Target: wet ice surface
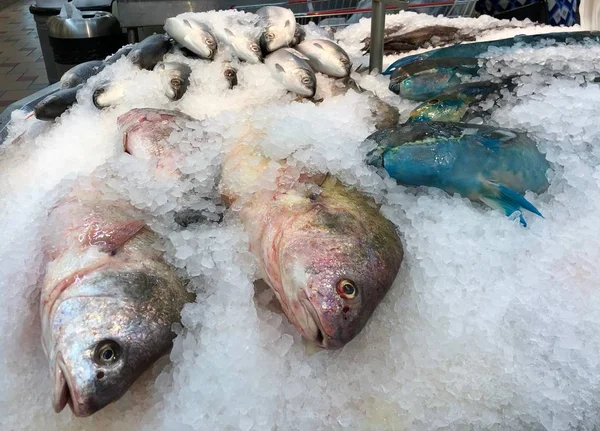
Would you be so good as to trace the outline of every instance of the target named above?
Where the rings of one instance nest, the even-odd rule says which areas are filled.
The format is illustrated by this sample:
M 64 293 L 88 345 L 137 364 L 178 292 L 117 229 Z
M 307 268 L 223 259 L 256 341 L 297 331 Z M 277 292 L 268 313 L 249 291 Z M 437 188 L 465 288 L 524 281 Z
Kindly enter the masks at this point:
M 135 69 L 123 59 L 90 80 L 79 96 L 80 103 L 50 127 L 15 117 L 11 138 L 29 127 L 28 140 L 0 149 L 0 232 L 0 288 L 4 294 L 0 331 L 4 347 L 0 350 L 2 429 L 93 430 L 153 429 L 262 430 L 268 429 L 555 430 L 588 429 L 599 423 L 600 377 L 598 354 L 600 347 L 600 229 L 597 219 L 600 208 L 599 127 L 600 86 L 568 75 L 595 70 L 600 48 L 502 52 L 503 74 L 531 69 L 532 77 L 520 78 L 516 94 L 492 114 L 492 124 L 530 131 L 554 166 L 548 193 L 526 196 L 546 218 L 528 217 L 528 229 L 500 213 L 438 190 L 407 189 L 380 178 L 360 162 L 368 147 L 360 144 L 375 128 L 363 95 L 327 96 L 322 104 L 298 103 L 275 82 L 263 65 L 238 65 L 238 88 L 227 90 L 218 65 L 171 56 L 192 65 L 194 82 L 182 100 L 173 103 L 164 98 L 157 75 Z M 105 162 L 117 175 L 99 173 L 107 193 L 117 194 L 148 213 L 148 222 L 165 240 L 166 255 L 198 293 L 198 301 L 185 307 L 170 361 L 166 359 L 141 378 L 123 398 L 88 419 L 73 419 L 68 409 L 57 415 L 51 410 L 48 366 L 42 351 L 34 288 L 41 260 L 38 239 L 43 212 L 52 201 L 52 191 L 61 180 L 87 174 Z M 171 215 L 191 189 L 204 197 L 214 197 L 220 157 L 251 124 L 261 149 L 268 155 L 333 173 L 383 202 L 382 212 L 398 226 L 406 255 L 398 279 L 362 333 L 340 352 L 310 350 L 281 313 L 269 289 L 252 287 L 257 273 L 243 229 L 232 210 L 226 214 L 224 223 L 176 228 Z M 179 109 L 201 121 L 202 128 L 173 137 L 193 158 L 182 166 L 191 177 L 188 181 L 153 180 L 146 165 L 121 152 L 123 141 L 116 128 L 116 117 L 135 107 Z M 125 81 L 125 103 L 100 112 L 90 103 L 93 84 L 116 77 Z M 400 108 L 403 120 L 414 105 L 387 91 L 387 78 L 365 75 L 359 83 Z M 566 73 L 555 77 L 545 71 L 557 65 Z M 543 69 L 524 65 L 527 60 L 547 64 Z M 327 78 L 319 77 L 320 91 L 326 93 Z M 213 137 L 205 146 L 195 145 L 207 136 Z

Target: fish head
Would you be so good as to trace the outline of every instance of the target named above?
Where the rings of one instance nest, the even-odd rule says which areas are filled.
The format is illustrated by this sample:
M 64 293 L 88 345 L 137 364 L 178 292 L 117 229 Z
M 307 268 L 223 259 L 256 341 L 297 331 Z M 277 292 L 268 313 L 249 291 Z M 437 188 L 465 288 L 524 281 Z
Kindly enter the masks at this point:
M 114 81 L 109 81 L 102 83 L 93 90 L 92 97 L 94 106 L 99 109 L 102 109 L 113 106 L 119 103 L 123 100 L 125 93 L 124 87 L 122 83 Z
M 229 88 L 231 89 L 237 85 L 238 84 L 237 75 L 237 70 L 228 62 L 224 62 L 222 67 L 223 73 L 223 75 L 229 84 Z
M 257 41 L 249 38 L 245 38 L 237 43 L 234 44 L 235 49 L 241 59 L 250 63 L 255 64 L 263 62 L 264 58 L 263 53 L 259 44 Z
M 302 26 L 301 25 L 297 25 L 294 34 L 294 36 L 290 44 L 290 47 L 293 47 L 304 41 L 304 40 L 306 36 L 306 32 Z
M 260 37 L 260 47 L 264 53 L 271 53 L 281 48 L 289 45 L 289 41 L 287 38 L 287 32 L 283 31 L 277 26 L 267 26 L 263 32 Z
M 166 96 L 171 100 L 174 101 L 181 99 L 187 90 L 190 81 L 189 80 L 191 73 L 191 68 L 187 65 L 182 63 L 168 62 L 170 63 L 160 62 L 155 68 L 161 76 L 161 81 L 162 81 Z
M 278 63 L 275 66 L 276 73 L 282 75 L 280 78 L 288 90 L 292 91 L 301 96 L 311 98 L 316 94 L 316 78 L 314 73 L 312 70 L 302 67 L 293 67 L 283 68 L 285 67 Z
M 441 69 L 437 70 L 430 70 L 418 73 L 408 77 L 399 82 L 393 84 L 396 86 L 392 89 L 393 82 L 390 80 L 390 89 L 400 95 L 410 100 L 423 101 L 434 97 L 446 90 L 461 83 L 460 75 L 456 73 L 454 69 Z
M 374 208 L 348 208 L 336 203 L 317 202 L 322 198 L 317 198 L 311 211 L 301 216 L 297 231 L 285 239 L 279 253 L 283 295 L 288 317 L 305 338 L 326 349 L 338 349 L 350 342 L 364 327 L 374 311 L 389 289 L 397 275 L 402 258 L 401 243 L 392 225 Z
M 178 320 L 184 297 L 168 285 L 176 282 L 170 277 L 152 276 L 145 272 L 110 272 L 84 279 L 67 290 L 53 306 L 50 325 L 49 344 L 50 372 L 54 382 L 53 405 L 56 412 L 61 412 L 68 403 L 76 417 L 89 416 L 121 397 L 145 370 L 170 350 L 174 336 L 171 327 Z
M 438 96 L 423 103 L 414 109 L 410 114 L 410 121 L 442 121 L 459 122 L 462 118 L 468 106 L 468 104 L 466 100 L 460 98 L 452 97 Z
M 34 109 L 33 109 L 35 117 L 39 120 L 53 120 L 60 116 L 71 106 L 75 103 L 78 90 L 82 88 L 81 84 L 71 88 L 64 88 L 54 93 L 49 95 L 35 105 Z

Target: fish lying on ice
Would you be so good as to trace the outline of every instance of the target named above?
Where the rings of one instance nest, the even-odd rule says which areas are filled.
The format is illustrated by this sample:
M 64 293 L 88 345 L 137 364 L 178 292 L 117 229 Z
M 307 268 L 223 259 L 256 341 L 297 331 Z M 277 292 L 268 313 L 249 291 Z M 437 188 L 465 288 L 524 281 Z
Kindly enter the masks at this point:
M 172 45 L 168 36 L 160 34 L 155 34 L 134 45 L 126 57 L 135 65 L 142 69 L 153 70 L 157 63 L 161 61 L 166 53 L 171 49 Z
M 461 123 L 415 122 L 376 132 L 366 139 L 377 142 L 377 147 L 367 155 L 368 163 L 384 170 L 399 183 L 405 185 L 437 187 L 451 194 L 457 193 L 474 201 L 479 201 L 491 207 L 502 210 L 507 216 L 524 209 L 541 216 L 537 208 L 523 197 L 527 189 L 540 194 L 548 189 L 549 183 L 546 175 L 550 165 L 535 143 L 524 134 L 505 129 Z M 526 226 L 525 218 L 520 214 L 520 223 Z
M 60 80 L 61 88 L 74 88 L 80 84 L 84 84 L 88 79 L 102 71 L 106 64 L 103 61 L 93 60 L 76 65 L 63 74 Z
M 236 19 L 229 18 L 219 22 L 212 23 L 212 32 L 216 37 L 220 46 L 228 46 L 239 60 L 254 64 L 262 63 L 264 57 L 259 44 L 259 40 L 262 29 L 260 22 L 260 18 L 252 14 L 247 14 L 243 17 L 239 17 Z
M 409 100 L 424 101 L 436 96 L 443 91 L 462 83 L 464 77 L 471 77 L 477 75 L 480 68 L 477 58 L 444 58 L 438 59 L 420 61 L 395 69 L 390 79 L 389 90 Z
M 59 117 L 76 102 L 76 96 L 78 92 L 84 85 L 80 84 L 72 88 L 63 88 L 49 95 L 36 104 L 34 111 L 35 116 L 38 120 L 51 121 Z
M 165 90 L 165 93 L 169 100 L 174 101 L 181 99 L 187 90 L 190 83 L 191 68 L 186 64 L 178 62 L 159 62 L 154 69 L 161 75 L 161 81 Z
M 174 336 L 172 325 L 180 320 L 182 306 L 193 299 L 175 273 L 153 246 L 157 238 L 127 204 L 116 201 L 104 201 L 100 193 L 92 188 L 74 186 L 74 190 L 51 209 L 45 228 L 43 243 L 45 272 L 40 282 L 42 287 L 40 308 L 44 349 L 49 361 L 50 373 L 54 382 L 53 403 L 55 411 L 60 412 L 68 403 L 75 416 L 86 417 L 120 398 L 145 370 L 170 350 Z
M 312 98 L 315 94 L 316 90 L 316 78 L 312 69 L 307 62 L 308 58 L 292 48 L 285 48 L 276 51 L 266 57 L 265 62 L 271 73 L 277 80 L 283 84 L 286 89 L 304 97 Z
M 600 40 L 600 32 L 594 31 L 578 31 L 576 32 L 565 32 L 549 33 L 529 35 L 518 35 L 511 38 L 489 41 L 459 44 L 432 50 L 422 53 L 404 57 L 392 63 L 382 74 L 389 75 L 398 68 L 406 66 L 417 61 L 438 59 L 445 58 L 475 58 L 489 50 L 492 47 L 511 47 L 517 44 L 522 44 L 533 46 L 543 43 L 546 47 L 550 41 L 556 44 L 580 44 L 589 41 L 598 43 Z
M 257 10 L 256 14 L 263 20 L 265 29 L 260 39 L 261 48 L 265 54 L 271 53 L 281 48 L 290 46 L 296 35 L 296 22 L 294 14 L 290 9 L 277 6 L 264 6 Z
M 433 25 L 416 29 L 405 33 L 398 33 L 398 29 L 384 36 L 384 55 L 390 55 L 402 53 L 418 49 L 425 48 L 442 46 L 452 43 L 459 43 L 465 41 L 473 41 L 477 39 L 474 36 L 466 33 L 457 27 L 437 25 Z M 364 45 L 362 51 L 366 53 L 370 53 L 370 37 L 362 41 Z
M 343 78 L 350 75 L 352 65 L 348 55 L 340 46 L 333 42 L 328 40 L 311 39 L 300 43 L 295 49 L 308 58 L 308 63 L 314 71 L 322 73 L 335 78 Z
M 172 17 L 165 20 L 164 30 L 178 43 L 203 59 L 207 59 L 212 60 L 217 50 L 217 43 L 208 25 L 197 21 L 189 17 L 184 18 L 176 17 Z
M 485 81 L 470 82 L 452 87 L 442 92 L 433 98 L 415 108 L 410 114 L 409 121 L 429 121 L 452 122 L 469 122 L 474 119 L 481 118 L 489 114 L 488 110 L 484 110 L 479 106 L 483 100 L 487 101 L 491 98 L 499 99 L 501 90 L 513 91 L 516 86 L 510 77 L 499 82 Z M 491 103 L 496 102 L 491 99 Z
M 340 348 L 349 342 L 361 331 L 395 279 L 403 258 L 402 245 L 394 226 L 380 213 L 377 205 L 369 198 L 330 177 L 317 176 L 304 182 L 286 181 L 290 170 L 281 163 L 279 173 L 279 187 L 275 190 L 260 189 L 248 196 L 248 187 L 273 175 L 268 168 L 270 161 L 245 144 L 239 144 L 225 158 L 222 168 L 221 192 L 227 202 L 237 201 L 242 204 L 240 216 L 249 235 L 251 250 L 258 259 L 261 276 L 273 290 L 289 320 L 305 338 L 324 348 L 333 349 Z

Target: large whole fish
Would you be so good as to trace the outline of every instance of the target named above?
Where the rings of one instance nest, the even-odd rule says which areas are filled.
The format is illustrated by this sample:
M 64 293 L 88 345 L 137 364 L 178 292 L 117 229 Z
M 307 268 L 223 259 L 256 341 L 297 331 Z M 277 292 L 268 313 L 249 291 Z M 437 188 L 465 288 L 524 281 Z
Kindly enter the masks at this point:
M 284 48 L 266 56 L 265 62 L 272 74 L 278 81 L 282 83 L 287 90 L 297 93 L 298 95 L 311 98 L 315 95 L 316 89 L 316 78 L 312 69 L 307 62 L 308 58 L 292 48 Z
M 441 58 L 443 59 L 421 60 L 395 69 L 390 79 L 389 89 L 393 92 L 409 100 L 424 101 L 436 96 L 443 91 L 462 83 L 463 78 L 470 77 L 476 75 L 480 69 L 477 58 Z
M 76 186 L 70 195 L 58 202 L 50 211 L 43 238 L 44 274 L 41 280 L 41 318 L 44 349 L 49 360 L 51 376 L 54 382 L 53 397 L 54 409 L 59 413 L 68 403 L 75 416 L 89 416 L 122 396 L 142 373 L 170 350 L 174 336 L 172 325 L 180 320 L 180 314 L 183 304 L 193 299 L 154 245 L 156 238 L 129 206 L 122 202 L 103 200 L 102 195 L 92 188 Z
M 259 187 L 259 191 L 249 193 L 253 186 L 270 177 L 269 163 L 273 163 L 244 144 L 240 144 L 227 155 L 222 167 L 221 191 L 226 201 L 238 201 L 242 206 L 240 215 L 250 239 L 250 248 L 257 258 L 262 276 L 274 292 L 288 318 L 305 338 L 324 348 L 333 349 L 342 347 L 359 333 L 396 278 L 403 258 L 402 245 L 394 226 L 383 216 L 373 201 L 331 177 L 318 181 L 319 187 L 312 181 L 288 182 L 289 169 L 282 164 L 279 173 L 279 184 L 276 190 L 269 190 Z
M 437 187 L 451 194 L 456 193 L 473 200 L 504 211 L 506 215 L 525 209 L 541 216 L 536 207 L 524 198 L 523 194 L 528 190 L 538 193 L 544 192 L 549 186 L 546 174 L 550 166 L 534 142 L 525 135 L 512 130 L 459 123 L 415 122 L 376 132 L 367 138 L 376 142 L 378 147 L 367 155 L 368 163 L 384 170 L 399 183 L 407 185 Z M 526 227 L 525 218 L 520 214 L 520 222 Z
M 322 73 L 335 78 L 343 78 L 349 76 L 351 71 L 351 63 L 348 55 L 340 46 L 333 42 L 328 40 L 312 39 L 311 40 L 303 41 L 294 48 L 308 58 L 308 63 L 314 71 Z
M 165 22 L 164 29 L 175 41 L 195 54 L 204 59 L 213 59 L 217 49 L 217 42 L 210 29 L 206 24 L 197 21 L 190 17 L 183 18 L 177 17 L 170 17 Z
M 260 39 L 261 47 L 265 54 L 271 53 L 281 48 L 290 46 L 294 41 L 296 34 L 296 22 L 294 14 L 290 9 L 277 6 L 263 6 L 255 12 L 263 21 L 265 29 Z
M 489 109 L 484 109 L 480 106 L 483 101 L 488 101 L 493 104 L 496 100 L 500 98 L 500 93 L 504 88 L 511 92 L 516 86 L 510 77 L 499 82 L 485 81 L 472 82 L 461 84 L 444 91 L 415 108 L 410 114 L 409 121 L 433 121 L 456 122 L 468 122 L 476 118 L 481 118 L 489 113 Z
M 533 46 L 543 43 L 547 47 L 549 42 L 568 44 L 581 44 L 587 41 L 600 42 L 600 32 L 596 31 L 579 31 L 577 32 L 563 32 L 528 35 L 520 35 L 510 38 L 490 41 L 459 44 L 428 51 L 422 53 L 404 57 L 392 63 L 382 74 L 389 75 L 396 69 L 421 60 L 459 57 L 466 58 L 474 58 L 486 52 L 490 47 L 511 47 L 517 44 L 523 44 Z

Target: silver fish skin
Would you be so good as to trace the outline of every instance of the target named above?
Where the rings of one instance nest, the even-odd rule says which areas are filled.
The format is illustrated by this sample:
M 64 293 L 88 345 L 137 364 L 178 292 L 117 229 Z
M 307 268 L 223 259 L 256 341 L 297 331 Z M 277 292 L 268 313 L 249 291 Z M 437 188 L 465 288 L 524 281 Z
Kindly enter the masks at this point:
M 191 68 L 186 64 L 178 62 L 159 62 L 154 70 L 160 74 L 162 83 L 165 90 L 165 95 L 172 101 L 176 101 L 182 98 L 189 86 L 190 82 L 190 76 L 192 72 Z
M 185 303 L 192 300 L 183 283 L 154 246 L 157 238 L 128 204 L 120 201 L 107 201 L 96 189 L 77 185 L 50 210 L 43 235 L 44 273 L 40 280 L 41 290 L 40 310 L 42 325 L 42 343 L 49 362 L 50 374 L 54 383 L 53 406 L 57 413 L 69 404 L 74 415 L 80 417 L 89 416 L 121 397 L 145 370 L 170 350 L 174 336 L 172 325 L 180 321 L 180 313 Z
M 178 43 L 203 59 L 212 60 L 217 51 L 217 42 L 208 25 L 190 18 L 171 17 L 166 20 L 164 27 L 165 31 Z
M 46 121 L 52 121 L 59 117 L 69 109 L 72 105 L 76 103 L 76 98 L 78 91 L 83 87 L 82 83 L 77 86 L 72 88 L 63 88 L 49 95 L 38 103 L 34 108 L 34 112 L 36 119 Z
M 133 64 L 142 69 L 151 70 L 162 60 L 165 54 L 169 51 L 172 46 L 171 42 L 168 36 L 163 34 L 155 34 L 134 45 L 127 56 Z
M 102 71 L 104 67 L 104 61 L 92 60 L 75 66 L 63 74 L 60 80 L 61 88 L 73 88 L 80 84 L 84 84 L 88 79 Z
M 328 40 L 305 40 L 294 48 L 309 58 L 308 62 L 315 71 L 325 74 L 334 78 L 344 78 L 350 75 L 352 65 L 349 56 L 340 46 L 333 42 Z
M 308 63 L 306 57 L 297 51 L 291 48 L 285 48 L 276 51 L 266 57 L 265 62 L 274 77 L 285 86 L 285 88 L 301 96 L 311 98 L 315 95 L 316 89 L 316 78 L 312 69 Z
M 296 21 L 293 12 L 289 9 L 277 6 L 264 6 L 256 11 L 256 14 L 261 17 L 264 23 L 265 29 L 260 39 L 261 47 L 264 53 L 271 53 L 281 48 L 290 46 L 294 40 L 296 33 Z

